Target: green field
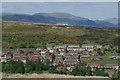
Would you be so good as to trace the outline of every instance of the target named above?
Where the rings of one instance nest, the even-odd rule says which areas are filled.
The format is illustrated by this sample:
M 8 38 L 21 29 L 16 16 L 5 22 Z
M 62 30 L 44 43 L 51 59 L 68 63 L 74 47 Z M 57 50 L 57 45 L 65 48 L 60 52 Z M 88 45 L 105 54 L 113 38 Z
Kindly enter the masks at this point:
M 108 52 L 103 56 L 99 56 L 100 58 L 105 59 L 109 59 L 109 56 L 118 56 L 118 54 L 108 53 Z
M 118 64 L 118 60 L 109 60 L 107 61 L 101 61 L 89 62 L 89 64 L 104 64 L 102 65 L 107 64 Z

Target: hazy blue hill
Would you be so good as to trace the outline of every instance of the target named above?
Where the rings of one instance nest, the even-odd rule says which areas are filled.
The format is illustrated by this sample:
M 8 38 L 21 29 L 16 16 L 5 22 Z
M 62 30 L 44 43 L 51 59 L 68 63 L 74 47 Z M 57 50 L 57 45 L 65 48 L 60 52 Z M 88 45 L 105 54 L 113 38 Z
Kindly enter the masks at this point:
M 96 20 L 95 22 L 104 26 L 108 26 L 111 27 L 114 26 L 112 27 L 117 26 L 117 24 L 113 24 L 110 22 L 102 20 Z
M 96 21 L 90 20 L 86 18 L 83 18 L 79 17 L 66 13 L 37 13 L 33 15 L 23 14 L 8 14 L 7 16 L 7 13 L 1 17 L 3 18 L 1 19 L 8 20 L 18 21 L 31 22 L 46 23 L 53 24 L 62 23 L 66 23 L 70 25 L 79 26 L 97 26 L 95 27 L 103 26 L 112 27 L 116 27 L 116 25 L 106 21 L 99 21 L 101 20 Z
M 103 20 L 109 22 L 116 25 L 118 24 L 118 18 L 110 18 L 105 20 Z
M 37 13 L 34 15 L 40 15 L 44 16 L 49 17 L 61 18 L 65 18 L 75 20 L 89 20 L 87 18 L 77 17 L 71 14 L 65 13 L 58 12 L 54 13 Z

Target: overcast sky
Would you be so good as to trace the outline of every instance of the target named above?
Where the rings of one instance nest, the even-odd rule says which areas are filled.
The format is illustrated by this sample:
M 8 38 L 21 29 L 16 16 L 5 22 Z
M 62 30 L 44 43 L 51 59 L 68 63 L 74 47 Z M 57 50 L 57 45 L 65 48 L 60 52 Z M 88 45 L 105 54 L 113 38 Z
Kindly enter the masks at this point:
M 4 2 L 12 2 L 10 1 L 15 2 L 76 2 L 74 1 L 79 2 L 77 1 L 82 2 L 118 2 L 120 0 L 1 0 Z
M 32 14 L 37 13 L 48 13 L 59 12 L 63 12 L 73 14 L 73 15 L 82 17 L 92 19 L 100 19 L 98 20 L 103 19 L 113 18 L 116 17 L 117 19 L 118 7 L 118 3 L 116 2 L 5 2 L 3 3 L 2 4 L 2 10 L 3 12 L 16 13 Z

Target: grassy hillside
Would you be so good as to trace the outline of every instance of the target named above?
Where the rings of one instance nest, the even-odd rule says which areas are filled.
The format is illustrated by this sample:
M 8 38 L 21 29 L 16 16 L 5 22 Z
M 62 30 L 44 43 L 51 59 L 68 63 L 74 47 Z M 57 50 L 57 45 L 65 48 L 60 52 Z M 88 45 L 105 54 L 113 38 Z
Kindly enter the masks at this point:
M 50 24 L 38 23 L 33 23 L 21 22 L 7 21 L 3 21 L 3 26 L 2 30 L 3 38 L 3 48 L 18 48 L 23 47 L 21 48 L 28 47 L 34 47 L 34 48 L 42 46 L 42 47 L 46 47 L 46 45 L 66 44 L 82 44 L 86 43 L 99 44 L 118 44 L 116 43 L 115 43 L 118 37 L 119 36 L 117 31 L 118 29 L 119 28 L 111 27 L 91 27 L 73 26 L 62 26 Z

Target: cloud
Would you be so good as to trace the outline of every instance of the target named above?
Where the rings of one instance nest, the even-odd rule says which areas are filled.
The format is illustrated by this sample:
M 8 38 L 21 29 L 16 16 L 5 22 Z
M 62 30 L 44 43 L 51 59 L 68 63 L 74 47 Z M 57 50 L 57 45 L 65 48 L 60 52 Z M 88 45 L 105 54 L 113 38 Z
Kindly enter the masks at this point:
M 119 0 L 2 0 L 2 2 L 119 2 Z

